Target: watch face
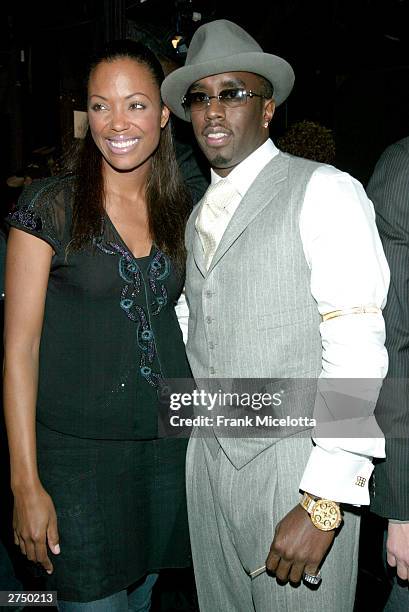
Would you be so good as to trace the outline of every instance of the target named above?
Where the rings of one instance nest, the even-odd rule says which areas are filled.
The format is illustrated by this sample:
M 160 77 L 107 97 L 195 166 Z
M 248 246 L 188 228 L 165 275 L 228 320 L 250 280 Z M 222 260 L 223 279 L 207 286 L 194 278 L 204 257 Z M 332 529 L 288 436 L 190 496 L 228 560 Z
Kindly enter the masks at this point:
M 326 500 L 318 500 L 316 503 L 311 514 L 311 518 L 314 525 L 321 530 L 328 531 L 334 529 L 339 526 L 341 518 L 339 507 L 334 502 Z

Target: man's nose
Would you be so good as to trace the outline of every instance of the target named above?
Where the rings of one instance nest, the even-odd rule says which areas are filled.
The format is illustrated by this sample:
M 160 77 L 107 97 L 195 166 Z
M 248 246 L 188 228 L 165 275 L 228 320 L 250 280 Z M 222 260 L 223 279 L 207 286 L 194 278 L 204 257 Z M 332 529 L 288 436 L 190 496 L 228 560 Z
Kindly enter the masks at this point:
M 208 116 L 212 116 L 216 115 L 216 116 L 225 114 L 225 108 L 223 104 L 221 102 L 218 96 L 214 95 L 216 96 L 209 96 L 209 100 L 207 105 L 205 108 L 205 114 Z

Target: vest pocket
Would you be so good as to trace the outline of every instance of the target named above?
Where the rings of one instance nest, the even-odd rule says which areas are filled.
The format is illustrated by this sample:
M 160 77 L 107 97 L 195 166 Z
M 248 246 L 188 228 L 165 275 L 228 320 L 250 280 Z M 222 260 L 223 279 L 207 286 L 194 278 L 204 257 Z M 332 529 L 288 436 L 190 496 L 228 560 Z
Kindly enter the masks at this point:
M 256 317 L 258 330 L 275 329 L 273 328 L 283 327 L 296 324 L 306 320 L 310 315 L 311 308 L 317 309 L 315 305 L 314 306 L 293 308 L 294 309 L 285 310 L 278 312 L 272 312 L 259 315 Z

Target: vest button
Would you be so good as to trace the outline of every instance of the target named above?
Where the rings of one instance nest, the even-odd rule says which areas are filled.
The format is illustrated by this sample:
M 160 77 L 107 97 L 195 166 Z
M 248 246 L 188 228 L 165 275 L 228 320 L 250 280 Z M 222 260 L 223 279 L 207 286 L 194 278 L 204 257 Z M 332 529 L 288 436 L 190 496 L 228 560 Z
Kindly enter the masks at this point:
M 210 367 L 209 370 L 210 374 L 214 375 L 215 374 L 215 370 L 214 367 Z
M 206 323 L 210 324 L 212 321 L 212 317 L 210 316 L 206 316 Z
M 206 290 L 205 293 L 206 298 L 211 298 L 213 294 L 212 291 L 208 290 Z

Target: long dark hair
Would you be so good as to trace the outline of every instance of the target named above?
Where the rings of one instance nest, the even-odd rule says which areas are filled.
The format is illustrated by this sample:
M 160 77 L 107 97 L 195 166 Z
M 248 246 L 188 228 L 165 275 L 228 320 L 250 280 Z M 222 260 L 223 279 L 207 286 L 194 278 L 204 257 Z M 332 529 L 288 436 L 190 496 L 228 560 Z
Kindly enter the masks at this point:
M 186 221 L 191 208 L 191 197 L 181 178 L 173 144 L 170 120 L 162 130 L 158 147 L 152 156 L 152 166 L 146 189 L 148 219 L 150 234 L 156 246 L 172 258 L 179 266 L 183 266 L 185 257 L 184 244 L 184 230 Z M 73 208 L 72 239 L 68 250 L 78 250 L 90 244 L 95 237 L 100 235 L 105 212 L 105 202 L 104 183 L 102 171 L 102 155 L 95 144 L 89 129 L 71 165 L 75 178 L 75 192 Z M 102 62 L 110 62 L 123 57 L 129 58 L 147 67 L 159 88 L 164 77 L 163 71 L 159 61 L 149 49 L 141 43 L 125 39 L 108 43 L 91 61 L 87 75 L 87 82 L 93 70 Z

